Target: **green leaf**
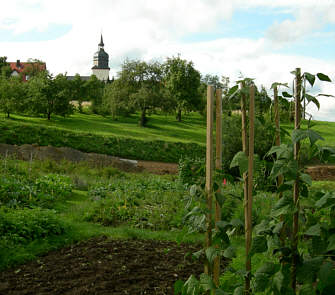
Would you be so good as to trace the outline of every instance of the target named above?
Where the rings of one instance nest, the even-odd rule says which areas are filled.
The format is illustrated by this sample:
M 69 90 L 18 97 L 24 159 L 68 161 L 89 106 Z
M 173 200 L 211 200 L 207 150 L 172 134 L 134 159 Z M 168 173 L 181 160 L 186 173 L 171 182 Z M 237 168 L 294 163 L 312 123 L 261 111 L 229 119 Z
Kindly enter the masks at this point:
M 313 87 L 315 80 L 315 75 L 313 75 L 307 72 L 305 72 L 304 75 L 306 79 L 312 87 Z
M 213 281 L 209 275 L 204 273 L 203 272 L 200 276 L 200 286 L 203 291 L 208 291 L 217 289 Z
M 200 284 L 198 280 L 196 279 L 194 275 L 191 275 L 185 283 L 184 286 L 185 289 L 186 287 L 186 294 L 190 294 L 194 295 L 199 294 L 200 290 Z
M 273 280 L 273 283 L 279 293 L 281 294 L 281 291 L 284 285 L 284 276 L 282 272 L 281 271 L 277 271 L 279 272 L 275 273 Z
M 240 287 L 235 288 L 233 295 L 244 295 L 244 287 L 242 286 L 238 286 Z
M 230 246 L 226 249 L 225 250 L 223 254 L 224 257 L 231 259 L 236 257 L 236 252 L 234 247 L 232 246 Z
M 177 280 L 174 284 L 174 295 L 177 295 L 182 294 L 184 285 L 184 282 L 181 280 Z
M 277 272 L 278 270 L 279 265 L 275 264 L 271 262 L 265 262 L 264 265 L 263 263 L 259 269 L 257 269 L 256 274 L 259 273 L 263 273 L 268 275 L 271 276 Z
M 305 233 L 305 235 L 312 236 L 320 236 L 321 234 L 321 229 L 320 224 L 316 224 L 310 227 L 309 228 Z
M 262 253 L 266 251 L 267 251 L 267 241 L 265 236 L 255 236 L 252 241 L 252 243 L 249 255 L 250 255 L 250 257 L 257 253 Z
M 292 131 L 291 140 L 292 138 L 292 143 L 294 144 L 308 137 L 308 133 L 307 135 L 306 130 L 299 129 L 295 129 Z
M 281 215 L 290 213 L 293 211 L 294 207 L 293 200 L 291 196 L 283 196 L 283 197 L 279 199 L 273 207 L 271 214 L 272 217 L 277 217 Z
M 213 263 L 214 259 L 218 256 L 219 256 L 220 252 L 218 248 L 214 247 L 210 247 L 206 249 L 205 252 L 207 260 L 211 263 Z
M 270 150 L 267 154 L 267 156 L 272 155 L 270 154 L 276 153 L 277 159 L 285 158 L 285 159 L 289 158 L 291 151 L 290 147 L 289 146 L 285 144 L 281 144 L 280 146 L 272 146 Z
M 219 191 L 217 191 L 214 193 L 215 199 L 219 204 L 222 207 L 224 204 L 224 202 L 226 198 L 223 192 Z
M 288 84 L 287 83 L 283 83 L 275 82 L 271 85 L 271 88 L 269 89 L 274 89 L 274 88 L 279 86 L 283 86 L 288 88 Z
M 278 271 L 278 266 L 273 263 L 267 262 L 265 262 L 256 272 L 254 278 L 254 292 L 263 292 L 269 287 L 269 283 L 271 276 Z
M 316 97 L 313 96 L 306 93 L 305 94 L 305 98 L 307 99 L 308 103 L 313 102 L 317 107 L 319 111 L 320 108 L 320 104 Z
M 318 73 L 316 74 L 319 79 L 319 80 L 329 82 L 331 82 L 331 79 L 326 75 L 322 73 Z
M 229 294 L 225 292 L 221 289 L 216 289 L 215 292 L 216 295 L 229 295 Z
M 230 224 L 234 227 L 240 227 L 242 226 L 243 228 L 244 224 L 242 221 L 242 220 L 235 218 L 231 220 Z
M 317 201 L 316 200 L 315 206 L 319 208 L 326 208 L 335 205 L 335 195 L 331 192 L 327 192 L 324 196 Z
M 331 262 L 328 261 L 323 264 L 322 265 L 318 274 L 321 281 L 325 287 L 333 285 L 335 281 L 335 270 Z
M 238 85 L 237 85 L 233 86 L 233 87 L 229 89 L 228 94 L 227 92 L 228 99 L 230 99 L 234 97 L 238 91 Z
M 304 284 L 301 289 L 300 289 L 298 294 L 301 295 L 315 295 L 315 291 L 312 284 L 308 284 L 306 285 Z
M 277 223 L 274 228 L 273 231 L 274 234 L 279 234 L 282 228 L 283 228 L 284 222 L 282 221 L 278 223 Z
M 284 91 L 283 93 L 282 91 L 282 96 L 288 98 L 290 98 L 294 96 L 290 94 L 289 93 Z
M 230 168 L 237 167 L 239 167 L 240 173 L 241 175 L 248 170 L 248 158 L 244 152 L 241 151 L 236 154 L 235 155 L 231 163 Z
M 204 249 L 202 249 L 196 252 L 192 253 L 192 257 L 197 258 L 195 259 L 199 259 L 202 254 L 204 253 Z
M 195 184 L 193 184 L 190 188 L 190 196 L 194 197 L 195 196 L 196 196 L 198 190 L 198 186 Z
M 319 94 L 316 96 L 320 96 L 331 97 L 335 97 L 334 95 L 326 94 Z
M 312 179 L 310 175 L 309 174 L 301 173 L 299 177 L 301 181 L 302 181 L 308 185 L 312 185 Z
M 309 129 L 308 128 L 307 133 L 308 137 L 310 141 L 311 145 L 315 145 L 313 144 L 318 140 L 324 140 L 324 138 L 319 134 L 313 130 Z
M 297 270 L 297 280 L 300 282 L 308 283 L 309 282 L 311 283 L 315 281 L 316 275 L 319 270 L 321 265 L 322 265 L 323 257 L 316 257 L 304 261 L 303 263 L 298 265 Z
M 332 251 L 334 251 L 335 249 L 335 234 L 334 234 L 330 236 L 328 240 L 329 243 L 328 244 L 327 251 L 326 249 L 327 252 Z

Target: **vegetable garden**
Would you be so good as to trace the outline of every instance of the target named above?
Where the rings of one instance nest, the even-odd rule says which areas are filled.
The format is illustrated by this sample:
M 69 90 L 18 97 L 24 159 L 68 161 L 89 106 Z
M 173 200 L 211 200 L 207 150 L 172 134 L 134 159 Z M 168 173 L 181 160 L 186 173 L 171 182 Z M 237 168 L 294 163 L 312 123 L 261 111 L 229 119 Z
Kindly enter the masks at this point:
M 319 105 L 317 97 L 308 93 L 306 85 L 314 86 L 315 80 L 331 82 L 327 75 L 302 73 L 296 68 L 293 93 L 289 93 L 287 84 L 276 83 L 272 85 L 274 96 L 274 123 L 272 127 L 254 112 L 255 85 L 251 79 L 242 79 L 226 94 L 229 99 L 240 100 L 241 116 L 232 116 L 222 126 L 222 89 L 207 86 L 207 133 L 206 162 L 201 157 L 202 147 L 187 143 L 183 144 L 184 152 L 178 153 L 178 143 L 153 142 L 160 148 L 149 148 L 156 152 L 147 155 L 158 159 L 162 149 L 172 149 L 173 153 L 163 159 L 167 161 L 182 156 L 179 162 L 179 174 L 162 176 L 126 173 L 110 167 L 92 167 L 87 163 L 78 163 L 30 160 L 25 162 L 7 157 L 1 158 L 0 199 L 0 294 L 25 294 L 32 293 L 65 294 L 226 294 L 331 294 L 335 284 L 335 193 L 334 182 L 314 182 L 305 171 L 304 162 L 318 157 L 331 159 L 333 151 L 316 144 L 323 138 L 312 127 L 312 121 L 307 121 L 307 129 L 302 129 L 302 113 L 300 108 L 309 102 Z M 295 99 L 295 128 L 290 136 L 280 125 L 281 96 Z M 31 129 L 31 135 L 52 142 L 53 136 L 41 128 L 24 126 Z M 239 136 L 227 151 L 227 135 L 238 125 Z M 80 146 L 82 135 L 69 134 L 62 139 Z M 19 143 L 22 137 L 10 137 L 10 128 L 4 128 L 4 136 Z M 101 137 L 101 147 L 115 146 L 110 139 Z M 214 95 L 216 99 L 216 125 L 214 129 Z M 145 144 L 133 139 L 133 146 Z M 193 154 L 187 153 L 188 147 L 192 147 Z M 272 137 L 269 144 L 263 137 Z M 54 128 L 55 138 L 61 137 Z M 133 158 L 137 154 L 134 147 Z

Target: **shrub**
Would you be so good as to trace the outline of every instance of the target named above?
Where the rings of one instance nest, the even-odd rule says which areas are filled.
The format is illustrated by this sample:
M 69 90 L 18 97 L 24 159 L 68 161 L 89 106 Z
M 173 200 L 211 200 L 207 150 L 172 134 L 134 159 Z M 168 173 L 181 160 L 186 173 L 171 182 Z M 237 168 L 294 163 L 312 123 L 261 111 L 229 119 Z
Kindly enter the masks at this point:
M 242 150 L 241 129 L 241 116 L 237 115 L 232 116 L 225 116 L 223 119 L 223 125 L 222 129 L 223 135 L 223 168 L 228 171 L 230 164 L 233 158 L 236 153 Z M 254 149 L 256 154 L 262 159 L 272 146 L 274 140 L 275 132 L 271 122 L 255 120 L 255 145 Z
M 52 174 L 40 177 L 34 180 L 27 176 L 13 173 L 7 173 L 0 177 L 0 205 L 5 205 L 9 207 L 34 206 L 38 205 L 39 206 L 50 207 L 53 202 L 57 199 L 69 196 L 72 190 L 72 186 L 68 177 L 60 175 Z
M 62 221 L 61 221 L 53 210 L 43 209 L 38 208 L 32 209 L 25 208 L 23 209 L 13 209 L 4 207 L 0 207 L 0 241 L 2 245 L 25 244 L 37 239 L 46 237 L 52 235 L 59 235 L 65 232 L 67 225 Z
M 107 184 L 99 184 L 93 187 L 88 191 L 92 201 L 92 205 L 86 215 L 84 220 L 98 222 L 105 225 L 116 225 L 126 223 L 133 227 L 146 228 L 157 230 L 178 228 L 182 228 L 182 220 L 185 213 L 183 198 L 185 191 L 177 182 L 173 182 L 163 178 L 157 177 L 135 177 L 128 179 L 119 179 Z
M 70 147 L 85 152 L 92 152 L 132 159 L 137 159 L 153 161 L 173 162 L 178 163 L 181 156 L 203 157 L 205 153 L 205 147 L 194 143 L 166 142 L 157 140 L 155 141 L 149 141 L 139 140 L 121 137 L 108 137 L 89 133 L 75 132 L 49 127 L 33 126 L 20 123 L 5 121 L 0 121 L 0 142 L 3 143 L 20 145 L 25 144 L 36 144 L 41 146 Z

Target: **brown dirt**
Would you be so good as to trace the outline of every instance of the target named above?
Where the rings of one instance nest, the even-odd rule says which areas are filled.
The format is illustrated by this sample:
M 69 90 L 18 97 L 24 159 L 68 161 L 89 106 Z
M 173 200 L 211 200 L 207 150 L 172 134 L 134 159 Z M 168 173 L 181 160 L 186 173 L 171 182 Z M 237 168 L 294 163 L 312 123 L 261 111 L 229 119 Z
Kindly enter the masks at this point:
M 26 144 L 19 146 L 0 143 L 0 155 L 3 157 L 13 157 L 22 160 L 28 161 L 37 159 L 40 160 L 50 159 L 56 161 L 60 161 L 64 160 L 72 162 L 78 162 L 82 161 L 86 162 L 93 167 L 102 167 L 111 166 L 126 172 L 145 172 L 157 174 L 176 174 L 178 171 L 178 164 L 174 163 L 170 163 L 143 161 L 129 160 L 107 155 L 94 153 L 85 153 L 71 148 L 65 147 L 39 146 Z
M 320 165 L 316 166 L 311 166 L 306 168 L 306 173 L 307 173 L 311 176 L 313 180 L 330 180 L 335 181 L 335 165 Z
M 203 270 L 203 264 L 194 260 L 186 253 L 192 253 L 199 250 L 200 246 L 184 244 L 179 245 L 173 242 L 146 240 L 114 240 L 104 237 L 99 237 L 88 240 L 57 251 L 51 252 L 37 260 L 10 270 L 0 272 L 0 295 L 21 294 L 117 294 L 130 294 L 134 295 L 143 294 L 173 294 L 173 283 L 179 279 L 185 280 L 192 274 L 199 275 Z

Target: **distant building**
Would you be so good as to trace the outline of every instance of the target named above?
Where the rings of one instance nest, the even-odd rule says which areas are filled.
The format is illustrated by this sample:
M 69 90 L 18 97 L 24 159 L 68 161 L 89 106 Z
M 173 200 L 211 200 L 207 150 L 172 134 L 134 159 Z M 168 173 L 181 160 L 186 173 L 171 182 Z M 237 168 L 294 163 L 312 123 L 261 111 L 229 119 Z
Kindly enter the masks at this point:
M 90 78 L 90 76 L 80 76 L 81 80 L 86 81 L 88 81 Z M 71 81 L 75 79 L 75 76 L 66 76 L 67 80 L 70 80 Z
M 15 61 L 17 62 L 8 62 L 12 71 L 11 75 L 14 76 L 22 76 L 23 81 L 25 81 L 29 80 L 30 76 L 35 73 L 41 71 L 46 70 L 46 63 L 40 62 L 20 62 L 20 60 Z
M 94 55 L 93 60 L 92 75 L 94 75 L 100 80 L 105 82 L 109 82 L 109 70 L 110 72 L 109 63 L 109 57 L 108 53 L 105 52 L 104 48 L 103 37 L 101 33 L 101 39 L 99 44 L 98 45 L 98 50 Z M 90 79 L 90 76 L 80 76 L 81 80 L 86 81 Z M 67 76 L 68 81 L 69 80 L 74 80 L 75 76 Z
M 99 44 L 98 45 L 98 51 L 94 54 L 93 61 L 92 74 L 96 76 L 99 80 L 106 81 L 110 80 L 109 79 L 109 70 L 110 72 L 109 63 L 109 55 L 105 52 L 104 48 L 103 37 L 101 33 L 101 39 Z

